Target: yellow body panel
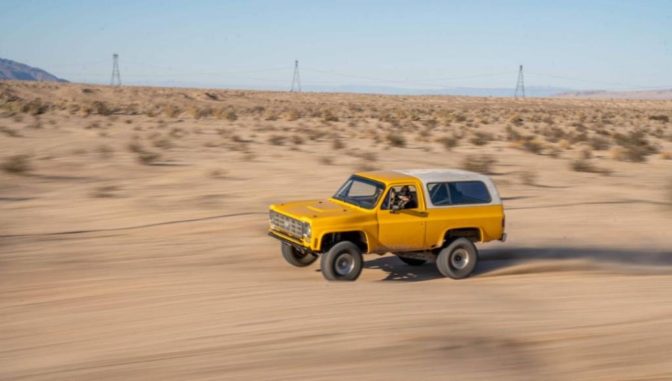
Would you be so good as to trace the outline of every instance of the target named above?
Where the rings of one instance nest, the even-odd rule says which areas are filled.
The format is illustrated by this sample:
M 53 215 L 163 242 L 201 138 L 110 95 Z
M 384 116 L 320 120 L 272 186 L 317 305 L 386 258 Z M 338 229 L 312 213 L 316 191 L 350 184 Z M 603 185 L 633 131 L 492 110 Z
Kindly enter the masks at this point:
M 271 205 L 271 210 L 297 220 L 310 224 L 312 233 L 310 237 L 296 238 L 276 229 L 271 228 L 270 232 L 274 235 L 315 252 L 322 252 L 322 239 L 329 233 L 359 232 L 364 235 L 369 253 L 402 252 L 431 250 L 442 246 L 445 235 L 449 230 L 470 228 L 479 230 L 481 243 L 502 238 L 504 231 L 503 223 L 504 213 L 502 205 L 467 205 L 427 208 L 424 185 L 416 178 L 392 171 L 360 172 L 356 174 L 385 184 L 385 195 L 392 186 L 411 185 L 416 187 L 418 199 L 418 208 L 401 210 L 395 213 L 389 210 L 381 210 L 382 196 L 373 209 L 367 209 L 334 199 L 298 201 Z

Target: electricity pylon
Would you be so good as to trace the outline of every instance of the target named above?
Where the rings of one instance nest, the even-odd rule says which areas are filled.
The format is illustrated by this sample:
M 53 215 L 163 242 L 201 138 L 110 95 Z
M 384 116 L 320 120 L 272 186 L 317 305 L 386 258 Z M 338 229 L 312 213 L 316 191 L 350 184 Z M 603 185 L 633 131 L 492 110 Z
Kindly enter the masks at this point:
M 290 92 L 301 92 L 301 86 L 299 70 L 299 61 L 295 60 L 294 70 L 292 82 L 290 90 Z
M 111 82 L 110 81 L 111 86 L 121 86 L 121 80 L 119 67 L 118 60 L 118 54 L 114 52 L 113 57 L 113 67 L 112 71 Z
M 523 65 L 520 65 L 519 68 L 518 77 L 516 87 L 514 92 L 514 96 L 515 98 L 519 98 L 520 97 L 525 98 L 525 91 L 524 80 L 523 69 Z

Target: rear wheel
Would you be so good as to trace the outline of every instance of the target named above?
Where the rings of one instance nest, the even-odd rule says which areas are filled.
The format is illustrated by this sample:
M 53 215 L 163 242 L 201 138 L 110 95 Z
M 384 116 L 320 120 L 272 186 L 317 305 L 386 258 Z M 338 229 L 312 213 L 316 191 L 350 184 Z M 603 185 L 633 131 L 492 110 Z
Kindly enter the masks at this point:
M 298 250 L 291 245 L 283 242 L 281 245 L 281 249 L 283 258 L 290 264 L 296 267 L 305 267 L 311 264 L 317 260 L 318 256 L 314 254 L 310 253 L 303 253 Z
M 455 279 L 462 279 L 467 277 L 472 274 L 476 266 L 478 258 L 478 252 L 473 242 L 465 238 L 458 238 L 441 250 L 436 261 L 437 268 L 442 275 Z
M 403 262 L 408 265 L 413 266 L 420 266 L 426 263 L 427 262 L 425 259 L 411 258 L 400 256 L 398 254 L 398 258 Z
M 362 253 L 359 247 L 350 241 L 343 241 L 336 244 L 327 252 L 321 255 L 321 271 L 325 279 L 332 281 L 353 281 L 357 279 L 361 273 L 363 265 Z

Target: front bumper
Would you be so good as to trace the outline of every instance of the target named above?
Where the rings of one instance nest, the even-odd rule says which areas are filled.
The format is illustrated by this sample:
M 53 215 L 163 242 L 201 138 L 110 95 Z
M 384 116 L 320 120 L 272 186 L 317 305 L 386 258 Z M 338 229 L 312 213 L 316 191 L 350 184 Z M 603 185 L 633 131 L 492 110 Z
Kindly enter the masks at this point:
M 304 251 L 311 251 L 309 247 L 306 246 L 304 242 L 301 241 L 280 232 L 275 230 L 270 229 L 268 232 L 268 235 L 274 238 L 291 245 L 299 250 Z

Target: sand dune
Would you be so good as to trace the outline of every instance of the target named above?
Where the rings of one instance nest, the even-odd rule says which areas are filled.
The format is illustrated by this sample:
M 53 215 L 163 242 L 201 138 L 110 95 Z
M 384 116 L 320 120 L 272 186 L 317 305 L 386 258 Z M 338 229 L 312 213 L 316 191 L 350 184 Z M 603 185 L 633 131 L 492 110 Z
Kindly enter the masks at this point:
M 402 97 L 338 94 L 293 94 L 191 89 L 123 88 L 2 82 L 0 86 L 0 270 L 0 380 L 138 379 L 191 380 L 331 380 L 335 379 L 436 380 L 672 380 L 672 306 L 669 292 L 672 287 L 672 191 L 672 104 L 668 101 L 517 100 L 453 97 Z M 407 266 L 392 255 L 369 257 L 357 283 L 325 283 L 316 265 L 300 270 L 283 263 L 277 242 L 266 236 L 266 206 L 275 201 L 329 196 L 350 173 L 361 168 L 474 167 L 491 172 L 506 202 L 509 242 L 480 245 L 482 259 L 475 276 L 460 282 L 442 278 L 431 264 L 417 268 Z

